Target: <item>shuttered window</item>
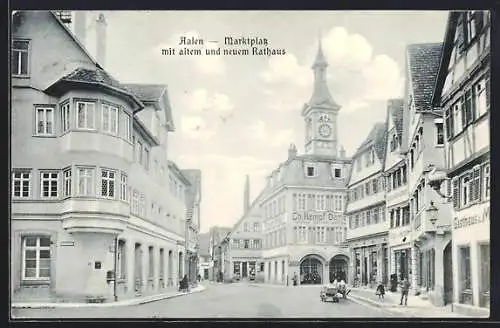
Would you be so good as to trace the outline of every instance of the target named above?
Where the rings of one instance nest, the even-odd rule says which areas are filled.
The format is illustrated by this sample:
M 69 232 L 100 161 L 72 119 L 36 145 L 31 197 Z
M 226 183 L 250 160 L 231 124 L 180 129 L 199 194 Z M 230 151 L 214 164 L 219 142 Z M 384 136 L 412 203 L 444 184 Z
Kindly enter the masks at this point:
M 456 210 L 457 209 L 459 208 L 460 200 L 459 184 L 459 180 L 457 178 L 453 178 L 455 179 L 452 179 L 452 184 L 453 196 L 452 194 L 453 200 L 453 206 Z
M 481 189 L 480 190 L 481 185 L 480 181 L 481 181 L 480 167 L 478 166 L 473 169 L 471 194 L 472 192 L 471 201 L 479 201 L 481 192 L 480 193 Z

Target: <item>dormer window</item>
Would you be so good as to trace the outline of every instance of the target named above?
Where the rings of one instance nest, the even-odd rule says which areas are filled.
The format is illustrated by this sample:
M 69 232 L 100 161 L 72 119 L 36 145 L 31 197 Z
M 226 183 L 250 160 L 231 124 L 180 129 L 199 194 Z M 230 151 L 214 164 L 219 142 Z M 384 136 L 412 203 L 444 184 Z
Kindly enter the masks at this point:
M 307 176 L 310 177 L 314 177 L 315 175 L 315 168 L 313 166 L 309 166 L 306 168 L 307 172 Z
M 394 131 L 394 133 L 392 135 L 390 142 L 390 151 L 393 152 L 396 150 L 398 142 L 397 135 Z
M 334 174 L 335 178 L 341 178 L 342 174 L 341 173 L 341 169 L 339 168 L 335 168 L 334 170 Z

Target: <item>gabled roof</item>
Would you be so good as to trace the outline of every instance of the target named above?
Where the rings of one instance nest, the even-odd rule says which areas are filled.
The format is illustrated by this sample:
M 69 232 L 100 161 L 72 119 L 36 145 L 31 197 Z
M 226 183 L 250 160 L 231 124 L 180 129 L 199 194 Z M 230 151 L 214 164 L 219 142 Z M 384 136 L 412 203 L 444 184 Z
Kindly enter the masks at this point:
M 187 178 L 178 167 L 172 160 L 167 160 L 167 164 L 168 166 L 178 178 L 182 180 L 182 182 L 186 184 L 187 187 L 190 187 L 191 185 L 190 181 Z
M 401 143 L 402 139 L 403 127 L 403 120 L 404 104 L 404 100 L 402 99 L 390 99 L 387 104 L 388 108 L 388 114 L 389 112 L 391 119 L 392 117 L 393 124 L 397 133 L 398 138 L 398 142 Z
M 387 140 L 387 126 L 385 122 L 378 122 L 374 124 L 374 125 L 368 135 L 359 147 L 353 157 L 357 157 L 360 153 L 364 151 L 370 147 L 373 147 L 377 156 L 382 163 L 385 157 L 385 152 Z
M 141 101 L 150 102 L 160 101 L 159 100 L 165 92 L 167 88 L 167 85 L 155 84 L 122 84 L 123 87 L 129 90 L 135 94 Z
M 431 101 L 438 72 L 443 47 L 443 43 L 427 43 L 423 44 L 412 44 L 407 46 L 407 58 L 409 77 L 412 86 L 413 100 L 416 111 L 425 111 L 432 110 Z
M 446 77 L 448 72 L 448 68 L 452 50 L 453 50 L 453 43 L 455 35 L 456 28 L 460 12 L 453 11 L 449 13 L 445 34 L 443 49 L 441 57 L 437 76 L 436 81 L 433 92 L 432 99 L 432 104 L 437 107 L 440 107 L 441 92 L 443 88 Z
M 161 108 L 165 111 L 166 119 L 166 124 L 168 131 L 174 132 L 175 128 L 173 121 L 171 109 L 169 101 L 167 85 L 161 84 L 122 84 L 122 86 L 128 90 L 136 95 L 142 101 L 148 103 L 155 103 L 158 107 L 157 106 L 158 111 L 161 107 L 162 97 L 164 100 L 163 104 L 165 108 Z
M 55 11 L 50 11 L 52 17 L 54 17 L 60 26 L 68 33 L 75 43 L 91 60 L 96 66 L 98 68 L 102 69 L 102 66 L 92 57 L 88 51 L 84 46 L 78 39 L 75 34 L 71 32 L 71 31 L 67 26 L 67 25 L 63 23 Z

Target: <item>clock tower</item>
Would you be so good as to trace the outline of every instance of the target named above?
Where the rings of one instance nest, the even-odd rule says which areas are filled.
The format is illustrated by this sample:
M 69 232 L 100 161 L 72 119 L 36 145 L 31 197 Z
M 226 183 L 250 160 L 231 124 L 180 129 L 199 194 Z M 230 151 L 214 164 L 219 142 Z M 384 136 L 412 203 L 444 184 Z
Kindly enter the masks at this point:
M 318 48 L 318 52 L 312 68 L 314 72 L 314 84 L 313 93 L 308 103 L 304 104 L 302 115 L 305 120 L 306 129 L 305 140 L 305 150 L 306 154 L 311 154 L 326 155 L 336 157 L 338 156 L 337 123 L 337 118 L 340 107 L 332 98 L 327 85 L 326 74 L 327 63 L 324 56 L 320 39 Z

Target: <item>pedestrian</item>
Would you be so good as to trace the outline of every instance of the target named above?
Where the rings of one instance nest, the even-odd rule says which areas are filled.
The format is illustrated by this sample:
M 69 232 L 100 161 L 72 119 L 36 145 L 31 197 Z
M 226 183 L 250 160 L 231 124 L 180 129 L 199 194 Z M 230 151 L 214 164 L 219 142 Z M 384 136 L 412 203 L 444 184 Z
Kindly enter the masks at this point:
M 293 278 L 292 277 L 293 281 L 293 285 L 296 286 L 297 286 L 297 282 L 298 278 L 297 274 L 295 271 Z
M 379 283 L 376 290 L 376 295 L 380 296 L 379 297 L 379 299 L 384 298 L 385 292 L 385 287 L 382 282 L 379 282 Z
M 401 283 L 401 296 L 400 305 L 403 305 L 403 297 L 404 299 L 404 305 L 407 306 L 408 293 L 409 291 L 410 284 L 406 276 L 405 276 L 402 282 Z

